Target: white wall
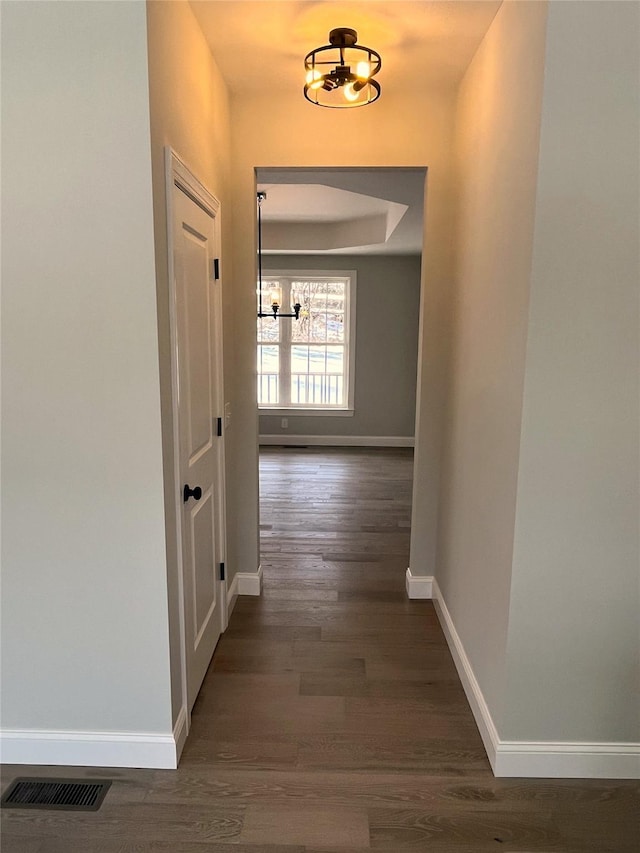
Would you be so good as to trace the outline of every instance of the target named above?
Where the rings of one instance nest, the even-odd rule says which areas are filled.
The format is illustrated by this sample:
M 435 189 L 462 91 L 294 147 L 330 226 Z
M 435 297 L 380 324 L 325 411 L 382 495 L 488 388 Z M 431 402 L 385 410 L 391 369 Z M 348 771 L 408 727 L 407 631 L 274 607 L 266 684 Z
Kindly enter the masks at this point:
M 457 125 L 458 195 L 455 311 L 436 579 L 474 677 L 466 683 L 479 705 L 498 773 L 509 775 L 631 775 L 638 770 L 628 744 L 639 741 L 639 635 L 638 306 L 640 206 L 638 4 L 554 2 L 547 4 L 508 1 L 502 5 L 460 88 Z
M 263 270 L 266 275 L 270 270 L 356 270 L 357 278 L 355 356 L 355 403 L 353 417 L 336 416 L 292 415 L 286 430 L 281 427 L 281 416 L 260 414 L 260 435 L 386 436 L 412 438 L 414 433 L 421 261 L 418 255 L 325 255 L 268 255 L 263 258 Z
M 639 615 L 640 559 L 638 548 L 639 497 L 638 324 L 640 204 L 640 111 L 638 102 L 640 9 L 636 2 L 551 3 L 549 17 L 526 372 L 509 636 L 507 698 L 503 736 L 527 740 L 640 741 Z
M 171 733 L 159 379 L 149 138 L 145 7 L 138 2 L 4 3 L 2 9 L 2 269 L 3 297 L 2 362 L 3 375 L 2 474 L 2 724 L 5 729 L 89 732 Z
M 184 159 L 196 176 L 221 202 L 222 243 L 221 266 L 224 307 L 225 341 L 225 386 L 231 396 L 236 383 L 232 348 L 233 294 L 231 282 L 229 187 L 229 103 L 225 85 L 188 2 L 157 2 L 147 2 L 152 165 L 157 279 L 158 323 L 162 401 L 163 439 L 165 463 L 165 509 L 167 521 L 167 549 L 170 609 L 172 694 L 173 719 L 175 723 L 181 704 L 180 613 L 175 507 L 175 495 L 181 484 L 175 483 L 173 464 L 173 417 L 171 401 L 171 386 L 165 169 L 164 146 L 170 146 Z M 237 504 L 230 500 L 228 508 L 227 563 L 230 584 L 238 565 L 234 518 L 238 515 Z M 234 459 L 237 452 L 232 423 L 225 437 L 229 485 L 233 486 Z
M 513 539 L 532 246 L 544 56 L 546 4 L 535 2 L 503 3 L 469 68 L 459 91 L 456 130 L 458 205 L 455 308 L 439 534 L 437 580 L 496 725 L 502 718 Z
M 365 109 L 341 111 L 323 110 L 308 103 L 297 93 L 268 100 L 255 95 L 232 99 L 232 147 L 235 310 L 235 365 L 239 381 L 234 412 L 237 443 L 245 449 L 244 459 L 238 458 L 234 473 L 247 507 L 239 521 L 247 535 L 243 562 L 248 568 L 257 548 L 253 534 L 257 508 L 257 427 L 255 373 L 255 167 L 429 166 L 425 221 L 426 249 L 423 260 L 418 380 L 416 476 L 414 486 L 411 554 L 417 573 L 433 574 L 444 370 L 447 342 L 447 304 L 450 282 L 451 173 L 450 169 L 453 115 L 453 93 L 449 91 L 429 91 L 404 99 L 384 99 Z M 340 145 L 326 145 L 327 137 L 340 138 Z

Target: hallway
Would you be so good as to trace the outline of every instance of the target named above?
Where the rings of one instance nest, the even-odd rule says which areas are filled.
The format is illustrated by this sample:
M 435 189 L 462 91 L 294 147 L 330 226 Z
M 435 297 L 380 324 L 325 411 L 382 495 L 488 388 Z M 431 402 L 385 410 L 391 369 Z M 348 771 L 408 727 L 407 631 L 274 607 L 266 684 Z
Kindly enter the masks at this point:
M 400 853 L 405 850 L 463 853 L 546 851 L 556 853 L 630 853 L 637 850 L 638 782 L 494 779 L 431 602 L 407 600 L 403 586 L 408 557 L 412 456 L 409 450 L 269 448 L 261 453 L 263 597 L 238 599 L 227 633 L 222 636 L 194 710 L 192 729 L 178 771 L 10 767 L 3 771 L 3 784 L 18 775 L 107 777 L 115 780 L 99 813 L 3 811 L 2 853 L 363 853 Z
M 403 578 L 408 564 L 412 452 L 407 450 L 264 449 L 261 454 L 261 544 L 264 585 L 263 599 L 240 597 L 230 624 L 217 649 L 210 676 L 194 709 L 197 719 L 184 759 L 201 758 L 211 748 L 205 720 L 214 714 L 218 728 L 225 731 L 225 741 L 217 749 L 255 767 L 315 772 L 331 770 L 448 773 L 490 775 L 489 765 L 431 603 L 407 601 Z

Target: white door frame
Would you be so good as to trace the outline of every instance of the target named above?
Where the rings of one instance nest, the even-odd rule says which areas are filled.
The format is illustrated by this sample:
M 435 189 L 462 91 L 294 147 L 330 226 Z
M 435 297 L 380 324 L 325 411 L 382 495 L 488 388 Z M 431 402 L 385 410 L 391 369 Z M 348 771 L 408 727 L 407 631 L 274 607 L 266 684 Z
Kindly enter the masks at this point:
M 220 202 L 195 176 L 182 159 L 170 146 L 165 146 L 165 172 L 168 262 L 171 392 L 174 496 L 174 504 L 176 524 L 176 553 L 178 577 L 181 678 L 181 707 L 175 727 L 177 753 L 179 757 L 191 723 L 188 699 L 187 670 L 187 646 L 183 549 L 182 498 L 181 490 L 179 401 L 178 396 L 179 383 L 177 299 L 175 280 L 173 221 L 174 210 L 173 195 L 175 185 L 213 217 L 215 246 L 221 248 Z M 223 423 L 223 430 L 220 438 L 222 462 L 216 496 L 221 513 L 220 530 L 216 531 L 220 538 L 222 558 L 226 564 L 225 463 L 224 432 L 224 410 L 219 412 Z M 219 359 L 215 360 L 220 367 L 218 381 L 223 389 L 222 352 L 222 305 L 220 283 L 215 292 L 215 327 L 213 331 L 214 345 L 219 348 Z M 222 632 L 226 629 L 228 622 L 226 572 L 224 581 L 218 578 Z

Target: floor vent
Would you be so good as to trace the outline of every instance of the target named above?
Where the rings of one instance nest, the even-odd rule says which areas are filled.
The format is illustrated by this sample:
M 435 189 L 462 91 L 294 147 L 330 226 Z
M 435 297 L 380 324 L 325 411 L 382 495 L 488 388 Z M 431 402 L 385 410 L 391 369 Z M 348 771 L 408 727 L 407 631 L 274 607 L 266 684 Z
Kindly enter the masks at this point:
M 93 780 L 59 779 L 17 778 L 13 781 L 1 799 L 0 804 L 1 808 L 14 808 L 89 811 L 99 810 L 112 781 Z

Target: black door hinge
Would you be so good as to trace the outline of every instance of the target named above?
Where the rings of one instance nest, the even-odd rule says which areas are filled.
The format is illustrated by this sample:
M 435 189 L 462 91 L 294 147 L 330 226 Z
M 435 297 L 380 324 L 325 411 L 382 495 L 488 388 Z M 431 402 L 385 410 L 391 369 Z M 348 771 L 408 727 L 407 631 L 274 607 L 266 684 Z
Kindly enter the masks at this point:
M 219 564 L 220 576 L 220 580 L 225 580 L 225 564 L 226 563 L 222 562 Z
M 215 257 L 214 262 L 214 280 L 219 280 L 220 278 L 219 259 Z
M 222 436 L 222 431 L 223 427 L 222 422 L 222 418 L 218 416 L 217 421 L 217 436 L 220 437 Z

